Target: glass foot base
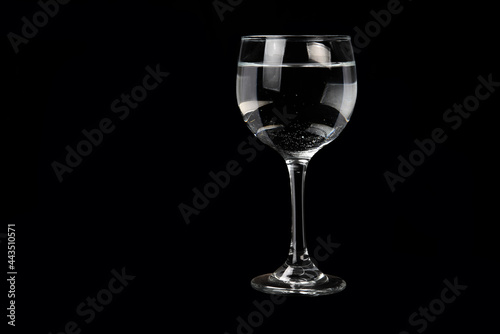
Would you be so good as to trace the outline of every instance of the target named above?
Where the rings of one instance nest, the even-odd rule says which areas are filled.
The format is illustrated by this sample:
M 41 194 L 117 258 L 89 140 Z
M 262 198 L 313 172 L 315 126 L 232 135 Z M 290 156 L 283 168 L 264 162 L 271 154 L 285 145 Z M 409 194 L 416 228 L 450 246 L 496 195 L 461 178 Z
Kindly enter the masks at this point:
M 264 293 L 286 295 L 297 295 L 316 296 L 332 294 L 345 290 L 346 284 L 344 280 L 335 276 L 324 274 L 322 279 L 315 282 L 297 283 L 286 282 L 276 278 L 272 273 L 256 276 L 251 282 L 251 286 L 255 289 Z

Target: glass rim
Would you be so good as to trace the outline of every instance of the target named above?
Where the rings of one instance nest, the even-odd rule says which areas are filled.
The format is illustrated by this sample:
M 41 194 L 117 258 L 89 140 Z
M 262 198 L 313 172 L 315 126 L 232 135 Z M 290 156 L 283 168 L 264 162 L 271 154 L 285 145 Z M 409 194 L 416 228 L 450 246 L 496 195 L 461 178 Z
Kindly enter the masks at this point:
M 278 39 L 301 40 L 323 40 L 321 41 L 330 40 L 335 40 L 339 39 L 344 40 L 351 40 L 351 37 L 348 35 L 246 35 L 241 37 L 241 40 L 257 40 Z

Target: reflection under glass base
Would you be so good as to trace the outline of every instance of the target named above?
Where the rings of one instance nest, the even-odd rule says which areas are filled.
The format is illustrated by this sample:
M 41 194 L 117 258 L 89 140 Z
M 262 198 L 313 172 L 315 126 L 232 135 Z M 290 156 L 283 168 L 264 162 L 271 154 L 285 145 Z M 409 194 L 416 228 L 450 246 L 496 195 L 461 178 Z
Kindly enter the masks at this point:
M 288 282 L 278 279 L 271 273 L 255 277 L 251 282 L 251 286 L 255 289 L 264 293 L 284 295 L 299 295 L 314 296 L 327 295 L 337 293 L 345 289 L 346 284 L 344 280 L 338 277 L 332 275 L 322 274 L 324 276 L 320 279 L 312 282 L 303 282 L 299 283 L 293 282 Z

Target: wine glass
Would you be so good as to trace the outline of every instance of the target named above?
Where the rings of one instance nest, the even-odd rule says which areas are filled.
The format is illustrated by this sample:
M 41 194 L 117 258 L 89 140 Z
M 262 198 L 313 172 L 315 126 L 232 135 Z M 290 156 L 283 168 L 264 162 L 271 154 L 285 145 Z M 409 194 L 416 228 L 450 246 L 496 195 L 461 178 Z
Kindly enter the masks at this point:
M 342 291 L 345 287 L 345 281 L 338 277 L 322 273 L 311 260 L 306 245 L 304 226 L 304 210 L 303 206 L 304 184 L 307 165 L 314 154 L 337 137 L 349 120 L 353 110 L 357 93 L 356 71 L 352 47 L 349 36 L 341 35 L 254 35 L 242 37 L 238 64 L 237 85 L 237 101 L 244 120 L 251 131 L 258 139 L 278 152 L 284 159 L 288 168 L 290 179 L 292 215 L 291 241 L 288 256 L 284 264 L 274 272 L 255 277 L 251 282 L 252 287 L 260 291 L 273 294 L 294 294 L 314 296 L 330 294 Z

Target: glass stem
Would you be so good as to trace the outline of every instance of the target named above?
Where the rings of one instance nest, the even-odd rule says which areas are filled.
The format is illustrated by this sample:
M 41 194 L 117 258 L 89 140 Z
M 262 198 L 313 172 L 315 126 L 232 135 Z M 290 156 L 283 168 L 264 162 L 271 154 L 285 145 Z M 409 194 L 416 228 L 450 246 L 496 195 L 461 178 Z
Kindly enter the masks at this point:
M 292 214 L 291 237 L 290 247 L 287 259 L 284 264 L 271 274 L 273 278 L 287 283 L 307 286 L 322 281 L 329 280 L 314 264 L 309 256 L 306 244 L 304 220 L 304 189 L 306 170 L 309 160 L 302 159 L 294 160 L 285 160 L 289 171 L 290 181 Z
M 306 171 L 309 160 L 285 160 L 289 171 L 291 194 L 292 219 L 291 232 L 291 241 L 287 264 L 295 266 L 302 266 L 310 263 L 309 257 L 306 244 L 304 220 L 304 190 Z

